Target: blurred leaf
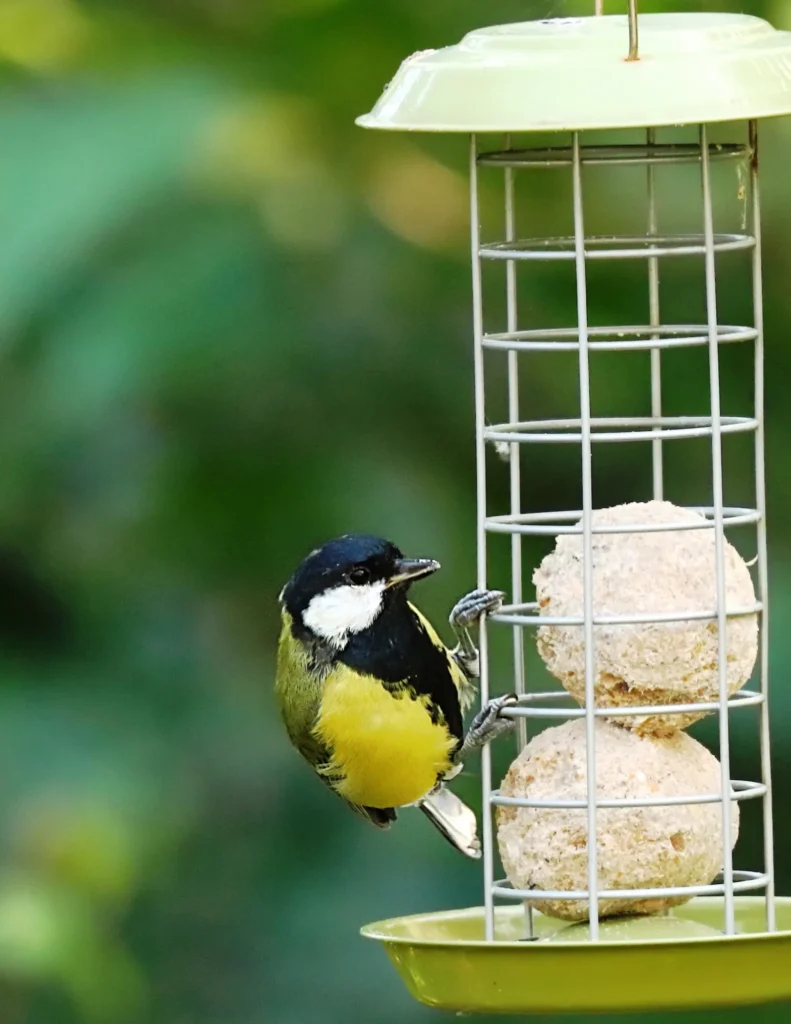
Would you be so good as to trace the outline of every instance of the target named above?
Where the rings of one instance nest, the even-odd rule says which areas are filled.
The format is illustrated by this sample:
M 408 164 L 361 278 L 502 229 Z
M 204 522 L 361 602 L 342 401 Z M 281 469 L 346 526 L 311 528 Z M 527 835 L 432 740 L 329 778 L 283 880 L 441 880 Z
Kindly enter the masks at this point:
M 150 215 L 175 182 L 184 177 L 206 125 L 221 109 L 221 93 L 205 76 L 191 75 L 98 89 L 84 85 L 65 90 L 45 90 L 39 98 L 28 90 L 0 98 L 0 116 L 8 146 L 0 163 L 0 223 L 3 235 L 0 251 L 0 330 L 7 336 L 45 303 L 55 299 L 99 248 L 113 242 L 137 216 Z

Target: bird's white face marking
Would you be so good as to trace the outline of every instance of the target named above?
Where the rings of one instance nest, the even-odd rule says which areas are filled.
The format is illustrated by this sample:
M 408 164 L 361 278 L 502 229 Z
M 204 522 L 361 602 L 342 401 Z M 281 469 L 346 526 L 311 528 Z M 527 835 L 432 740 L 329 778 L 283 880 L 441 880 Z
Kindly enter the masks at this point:
M 361 632 L 372 624 L 381 610 L 385 585 L 383 581 L 359 586 L 341 584 L 313 597 L 303 614 L 304 624 L 317 635 L 339 649 L 345 646 L 350 634 Z

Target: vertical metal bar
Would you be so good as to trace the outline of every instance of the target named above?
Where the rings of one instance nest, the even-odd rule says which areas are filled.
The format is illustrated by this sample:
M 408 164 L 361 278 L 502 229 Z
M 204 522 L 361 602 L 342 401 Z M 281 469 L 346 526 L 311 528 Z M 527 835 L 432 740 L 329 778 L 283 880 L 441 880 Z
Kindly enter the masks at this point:
M 723 512 L 722 446 L 717 317 L 716 272 L 713 232 L 713 221 L 707 128 L 704 124 L 700 128 L 700 140 L 705 252 L 705 265 L 712 432 L 712 477 L 716 571 L 716 594 L 718 645 L 719 731 L 721 772 L 723 877 L 725 912 L 725 934 L 735 934 L 731 823 L 732 813 L 731 794 L 727 663 L 727 632 Z
M 477 145 L 475 134 L 470 137 L 470 208 L 474 357 L 475 433 L 477 499 L 477 587 L 485 590 L 487 574 L 487 556 L 485 522 L 486 516 L 486 455 L 484 435 L 485 422 L 483 323 L 480 247 L 480 221 L 478 187 Z M 491 794 L 491 747 L 486 743 L 481 752 L 482 796 L 482 831 L 485 921 L 485 937 L 488 942 L 494 940 L 493 871 L 493 848 Z M 486 618 L 482 616 L 479 633 L 480 675 L 479 684 L 482 708 L 489 700 L 488 645 Z
M 639 59 L 638 48 L 638 23 L 637 0 L 629 0 L 628 9 L 629 35 L 629 51 L 627 60 L 631 61 L 635 61 Z
M 651 385 L 651 417 L 660 418 L 662 413 L 661 349 L 656 348 L 650 351 Z M 658 326 L 660 321 L 659 262 L 657 256 L 648 259 L 649 307 L 649 322 L 651 326 Z M 660 501 L 663 497 L 663 456 L 661 435 L 652 442 L 653 499 Z M 648 225 L 648 235 L 656 235 L 658 231 L 655 186 L 655 166 L 649 163 L 647 169 Z M 654 145 L 656 140 L 655 128 L 648 128 L 647 133 L 647 143 L 649 147 Z M 656 340 L 657 336 L 653 334 L 652 339 Z
M 764 341 L 760 194 L 759 187 L 758 130 L 757 121 L 749 121 L 749 134 L 751 179 L 752 227 L 755 243 L 752 258 L 754 325 L 756 329 L 754 380 L 754 414 L 757 424 L 755 435 L 755 479 L 756 507 L 760 515 L 757 527 L 757 539 L 759 599 L 762 606 L 760 617 L 760 687 L 765 699 L 760 710 L 760 741 L 762 781 L 766 788 L 763 804 L 764 871 L 768 877 L 766 892 L 766 931 L 774 931 L 776 927 L 775 910 L 774 845 L 773 827 L 769 707 L 768 702 L 769 676 L 769 616 L 765 467 L 764 397 Z
M 572 135 L 573 163 L 573 200 L 578 333 L 579 337 L 579 377 L 582 475 L 583 606 L 584 612 L 586 739 L 588 870 L 588 884 L 591 941 L 595 941 L 599 938 L 597 840 L 595 716 L 593 606 L 592 482 L 592 459 L 587 297 L 581 161 L 579 133 L 575 131 Z
M 517 516 L 521 511 L 521 446 L 517 441 L 510 445 L 509 458 L 510 480 L 510 512 Z M 510 259 L 506 264 L 507 330 L 514 333 L 518 328 L 517 279 L 516 261 Z M 518 353 L 510 350 L 507 356 L 509 422 L 519 422 L 519 404 Z M 516 604 L 521 603 L 523 595 L 522 550 L 522 537 L 516 532 L 511 538 L 512 588 L 512 601 Z M 514 675 L 514 690 L 519 696 L 525 693 L 524 635 L 522 626 L 513 626 Z M 505 236 L 509 242 L 516 239 L 516 222 L 513 167 L 505 168 Z M 517 752 L 521 751 L 527 741 L 526 718 L 519 718 L 517 726 Z M 506 148 L 511 149 L 511 139 L 509 134 L 506 138 Z
M 518 515 L 521 511 L 521 445 L 517 442 L 511 444 L 509 454 L 510 486 L 510 514 Z M 509 351 L 507 357 L 509 422 L 519 422 L 519 364 L 517 351 Z M 514 333 L 518 328 L 517 272 L 515 260 L 508 260 L 506 267 L 507 330 Z M 523 594 L 522 537 L 516 532 L 511 538 L 512 601 L 516 604 L 522 603 Z M 518 696 L 525 693 L 524 633 L 522 626 L 514 625 L 513 630 L 514 691 Z M 516 223 L 514 169 L 508 166 L 505 171 L 505 237 L 509 242 L 516 239 Z M 516 736 L 517 753 L 521 752 L 527 741 L 527 719 L 518 718 Z M 525 905 L 525 937 L 530 939 L 534 936 L 532 908 Z M 511 134 L 505 138 L 505 149 L 511 150 Z

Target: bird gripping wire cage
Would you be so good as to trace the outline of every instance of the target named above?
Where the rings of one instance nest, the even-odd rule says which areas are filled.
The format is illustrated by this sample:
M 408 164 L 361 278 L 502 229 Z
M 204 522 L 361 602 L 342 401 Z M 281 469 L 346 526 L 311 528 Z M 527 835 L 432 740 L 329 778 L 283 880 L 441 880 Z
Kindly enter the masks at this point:
M 768 705 L 767 559 L 764 458 L 762 278 L 758 174 L 758 120 L 791 112 L 791 37 L 750 16 L 685 14 L 639 16 L 633 0 L 625 15 L 556 19 L 472 31 L 459 46 L 417 54 L 405 61 L 371 113 L 358 122 L 368 128 L 469 134 L 478 527 L 478 587 L 498 584 L 488 578 L 490 536 L 510 535 L 512 575 L 507 606 L 481 624 L 481 701 L 491 694 L 487 633 L 504 625 L 513 631 L 513 680 L 520 703 L 504 713 L 518 719 L 519 748 L 525 746 L 527 723 L 562 718 L 584 720 L 584 797 L 527 798 L 493 789 L 490 749 L 482 751 L 484 908 L 378 923 L 365 932 L 382 940 L 414 995 L 435 1005 L 458 1010 L 537 1012 L 707 1006 L 791 999 L 785 967 L 772 972 L 770 958 L 791 951 L 791 902 L 775 896 Z M 719 777 L 707 793 L 602 797 L 597 749 L 601 721 L 622 716 L 690 715 L 718 717 Z M 597 644 L 604 628 L 704 621 L 716 627 L 715 695 L 685 703 L 602 706 L 597 685 Z M 602 816 L 617 808 L 660 808 L 707 804 L 718 809 L 722 873 L 704 885 L 602 886 L 600 857 Z M 602 537 L 705 529 L 714 539 L 714 591 L 711 607 L 605 614 L 595 602 L 596 547 Z M 711 445 L 710 504 L 682 523 L 637 518 L 612 524 L 594 515 L 593 449 L 618 442 L 642 443 L 650 453 L 653 501 L 665 499 L 667 445 L 695 437 Z M 576 888 L 522 888 L 494 878 L 494 808 L 572 811 L 585 816 L 585 884 Z M 524 597 L 522 537 L 576 537 L 581 588 L 579 613 L 555 615 Z M 590 168 L 641 167 L 645 176 L 646 230 L 639 234 L 586 235 L 586 173 Z M 582 633 L 580 708 L 559 707 L 559 692 L 528 692 L 525 683 L 525 631 L 551 627 Z M 524 512 L 522 449 L 543 445 L 577 445 L 581 453 L 581 510 Z M 522 419 L 519 367 L 535 353 L 577 353 L 580 416 L 566 419 Z M 650 416 L 598 417 L 591 414 L 591 362 L 599 352 L 649 353 Z M 518 307 L 518 276 L 552 260 L 574 266 L 577 324 L 559 329 L 535 326 Z M 605 260 L 615 276 L 626 261 L 646 267 L 646 323 L 591 326 L 591 264 Z M 519 236 L 516 182 L 544 172 L 570 176 L 571 235 Z M 706 415 L 667 415 L 663 408 L 663 354 L 699 348 L 708 353 L 709 407 Z M 657 180 L 665 168 L 687 165 L 697 170 L 701 213 L 687 232 L 661 232 Z M 667 260 L 699 260 L 705 318 L 697 323 L 666 322 L 659 272 Z M 748 252 L 754 309 L 750 325 L 724 325 L 718 321 L 717 266 L 724 253 Z M 730 415 L 721 407 L 720 364 L 722 346 L 749 342 L 754 348 L 754 399 L 751 415 Z M 755 497 L 750 508 L 725 505 L 722 439 L 741 432 L 754 435 Z M 755 528 L 757 598 L 734 606 L 728 597 L 728 529 L 749 524 Z M 731 779 L 730 717 L 757 705 L 760 724 L 760 782 Z M 760 622 L 757 686 L 735 692 L 729 682 L 729 623 L 751 617 Z M 761 870 L 736 868 L 732 848 L 737 804 L 755 798 L 763 803 L 763 864 Z M 705 931 L 674 934 L 666 917 L 614 924 L 601 919 L 600 907 L 615 900 L 690 900 L 675 920 Z M 736 166 L 748 215 L 739 231 L 715 231 L 713 166 L 722 162 Z M 505 204 L 501 239 L 482 238 L 481 181 L 488 174 L 503 175 Z M 488 422 L 485 354 L 500 352 L 507 362 L 507 422 Z M 484 267 L 504 263 L 506 330 L 488 330 L 482 282 Z M 487 489 L 487 461 L 496 445 L 508 456 L 511 507 L 492 514 Z M 518 906 L 560 900 L 586 907 L 585 933 L 547 925 L 548 918 Z M 551 146 L 522 144 L 517 135 L 564 133 Z M 713 142 L 710 125 L 730 124 L 737 141 Z M 489 145 L 490 133 L 502 133 L 504 144 Z M 679 142 L 677 125 L 696 136 Z M 686 971 L 673 967 L 681 948 Z

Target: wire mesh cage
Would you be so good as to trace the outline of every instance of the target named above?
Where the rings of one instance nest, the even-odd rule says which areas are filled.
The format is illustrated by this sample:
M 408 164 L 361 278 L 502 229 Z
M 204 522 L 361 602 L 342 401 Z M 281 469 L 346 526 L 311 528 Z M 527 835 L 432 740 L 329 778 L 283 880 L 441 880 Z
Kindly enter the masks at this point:
M 597 716 L 717 713 L 719 720 L 721 792 L 695 796 L 695 802 L 716 802 L 722 809 L 722 880 L 701 886 L 601 890 L 598 882 L 597 843 L 588 843 L 588 888 L 584 892 L 519 890 L 491 878 L 491 856 L 486 858 L 487 937 L 494 938 L 493 898 L 587 900 L 590 905 L 590 938 L 598 938 L 598 900 L 723 895 L 725 934 L 735 934 L 734 893 L 761 890 L 766 892 L 766 928 L 774 929 L 771 793 L 767 704 L 768 671 L 766 613 L 767 606 L 763 426 L 762 350 L 756 122 L 750 122 L 748 144 L 729 146 L 726 155 L 743 159 L 751 165 L 752 225 L 743 234 L 714 234 L 710 174 L 711 150 L 706 126 L 700 126 L 700 145 L 684 147 L 651 139 L 644 147 L 598 146 L 590 153 L 574 132 L 571 147 L 541 154 L 506 151 L 478 155 L 474 139 L 471 160 L 475 329 L 478 354 L 493 345 L 509 354 L 510 400 L 509 422 L 485 426 L 485 384 L 481 355 L 476 366 L 476 396 L 479 419 L 479 586 L 485 586 L 487 535 L 496 530 L 513 536 L 512 602 L 491 619 L 514 627 L 516 691 L 524 695 L 519 708 L 504 713 L 526 719 L 576 715 L 585 717 L 588 794 L 585 801 L 539 800 L 503 796 L 485 785 L 484 805 L 540 807 L 553 811 L 574 806 L 587 810 L 589 836 L 596 836 L 599 808 L 651 807 L 686 802 L 686 797 L 642 797 L 601 800 L 596 793 L 596 741 L 594 727 Z M 593 525 L 592 459 L 595 445 L 639 440 L 652 448 L 654 500 L 664 495 L 663 444 L 692 437 L 710 439 L 713 505 L 695 509 L 704 519 L 682 525 L 715 531 L 716 606 L 648 614 L 596 615 L 593 605 L 594 535 L 601 530 L 637 534 L 652 531 L 676 532 L 681 523 L 638 522 L 609 527 Z M 709 620 L 718 624 L 718 702 L 691 702 L 657 706 L 597 707 L 594 689 L 596 627 Z M 516 355 L 549 348 L 557 334 L 519 329 L 514 268 L 519 261 L 565 258 L 575 261 L 578 328 L 563 334 L 579 352 L 580 417 L 572 420 L 520 421 L 518 402 Z M 652 169 L 661 161 L 700 163 L 703 230 L 685 235 L 659 235 L 650 223 L 656 219 L 653 173 L 648 180 L 648 233 L 646 238 L 585 236 L 582 169 L 589 157 L 601 164 L 627 162 Z M 521 511 L 520 456 L 510 451 L 512 505 L 507 515 L 487 516 L 486 442 L 521 444 L 578 443 L 582 454 L 582 510 L 526 514 Z M 582 533 L 583 608 L 581 616 L 555 617 L 542 614 L 537 602 L 523 602 L 521 536 L 544 533 Z M 585 710 L 559 710 L 556 691 L 524 694 L 523 629 L 552 626 L 579 627 L 585 631 Z M 514 168 L 572 167 L 574 232 L 573 237 L 519 241 L 513 238 Z M 651 417 L 598 418 L 591 415 L 590 352 L 610 346 L 622 351 L 648 351 L 651 355 Z M 588 328 L 586 260 L 636 259 L 648 263 L 648 324 Z M 711 411 L 707 416 L 663 416 L 661 401 L 661 352 L 679 342 L 708 349 Z M 658 263 L 663 257 L 694 255 L 704 257 L 707 324 L 662 324 L 660 316 Z M 742 248 L 752 251 L 755 325 L 722 327 L 717 320 L 715 260 L 717 253 Z M 750 606 L 726 610 L 724 540 L 726 527 L 753 523 L 757 532 L 759 599 Z M 723 416 L 720 406 L 719 347 L 734 336 L 753 342 L 757 364 L 753 416 Z M 729 694 L 727 679 L 727 618 L 757 614 L 762 619 L 760 689 Z M 726 508 L 723 500 L 722 435 L 743 431 L 755 434 L 756 483 L 754 508 Z M 734 870 L 730 843 L 732 803 L 721 795 L 733 792 L 735 800 L 763 799 L 766 866 L 762 872 Z M 730 779 L 729 713 L 756 704 L 761 705 L 762 782 Z M 478 232 L 477 179 L 480 166 L 499 166 L 506 171 L 506 241 L 483 244 Z M 493 337 L 485 331 L 479 276 L 481 261 L 494 258 L 508 261 L 508 330 Z M 481 697 L 489 699 L 489 678 L 484 671 Z M 484 780 L 490 781 L 490 757 L 485 755 Z M 493 840 L 486 835 L 483 851 L 493 851 Z
M 359 120 L 367 128 L 464 132 L 470 136 L 469 157 L 477 481 L 477 586 L 500 585 L 489 578 L 491 537 L 511 538 L 510 602 L 480 625 L 481 702 L 493 696 L 489 652 L 490 631 L 512 630 L 513 683 L 519 703 L 503 713 L 518 720 L 518 750 L 550 719 L 584 722 L 582 795 L 507 792 L 493 785 L 491 750 L 482 750 L 484 907 L 373 925 L 366 932 L 382 940 L 414 994 L 430 1003 L 460 1010 L 552 1011 L 701 1006 L 791 998 L 791 983 L 769 977 L 771 955 L 785 956 L 791 945 L 791 907 L 775 895 L 768 698 L 769 670 L 764 428 L 763 331 L 758 133 L 759 118 L 791 112 L 791 38 L 756 18 L 724 15 L 638 15 L 633 1 L 627 14 L 500 26 L 470 34 L 459 47 L 421 54 L 405 62 L 371 114 Z M 716 807 L 718 875 L 693 884 L 610 884 L 602 881 L 602 823 L 611 813 L 689 807 Z M 610 794 L 602 786 L 602 722 L 686 721 L 712 714 L 718 719 L 719 773 L 703 789 Z M 665 534 L 673 542 L 694 532 L 712 541 L 711 599 L 702 605 L 602 607 L 597 588 L 605 542 Z M 602 700 L 598 647 L 625 627 L 676 627 L 708 629 L 711 693 L 665 699 Z M 700 438 L 710 447 L 709 501 L 668 517 L 640 514 L 612 519 L 598 515 L 593 483 L 593 455 L 612 445 L 640 444 L 650 462 L 651 494 L 635 494 L 634 501 L 664 503 L 670 490 L 665 465 L 669 445 Z M 575 858 L 585 861 L 584 885 L 549 887 L 496 879 L 494 817 L 502 813 L 575 814 L 585 833 Z M 650 416 L 597 416 L 592 409 L 591 363 L 602 353 L 640 353 L 649 362 Z M 641 178 L 645 230 L 641 233 L 587 233 L 586 174 L 624 167 Z M 526 419 L 519 373 L 537 353 L 577 354 L 578 416 Z M 532 450 L 570 444 L 579 449 L 581 508 L 525 511 L 522 498 Z M 529 600 L 523 576 L 523 537 L 569 538 L 579 592 L 558 614 L 547 600 Z M 519 308 L 519 278 L 544 264 L 563 261 L 574 269 L 576 324 L 542 328 Z M 527 635 L 549 628 L 574 645 L 579 656 L 574 705 L 562 691 L 535 692 L 524 678 Z M 591 267 L 600 260 L 617 275 L 626 264 L 641 266 L 645 297 L 643 322 L 592 324 Z M 529 196 L 536 176 L 548 174 L 570 183 L 570 233 L 536 238 L 517 227 L 523 193 Z M 708 408 L 668 414 L 663 400 L 673 381 L 662 380 L 665 354 L 697 350 L 708 359 Z M 684 258 L 701 263 L 701 320 L 681 323 L 664 315 L 663 266 Z M 694 171 L 700 211 L 683 231 L 665 231 L 657 183 L 669 167 Z M 734 415 L 721 397 L 720 364 L 724 345 L 752 345 L 754 373 L 750 413 Z M 718 261 L 740 251 L 753 300 L 751 323 L 719 323 Z M 753 501 L 736 506 L 725 503 L 724 438 L 752 434 L 754 470 Z M 759 709 L 760 779 L 732 779 L 729 723 L 747 708 Z M 733 838 L 740 804 L 753 799 L 763 804 L 763 864 L 743 867 L 733 862 Z M 733 167 L 745 216 L 737 230 L 722 231 L 716 223 L 714 168 L 721 163 Z M 730 531 L 743 526 L 754 531 L 754 590 L 732 597 Z M 755 622 L 758 646 L 754 685 L 733 684 L 731 639 L 736 621 Z M 600 909 L 643 902 L 654 908 L 686 903 L 673 920 L 691 926 L 675 934 L 659 921 L 611 921 Z M 483 235 L 480 195 L 483 176 L 500 176 L 504 200 L 498 236 Z M 507 420 L 491 423 L 485 369 L 492 357 L 506 360 Z M 484 308 L 483 274 L 501 264 L 506 330 Z M 505 456 L 508 463 L 510 506 L 494 509 L 488 490 L 491 459 Z M 586 927 L 571 931 L 532 909 L 560 902 Z M 688 959 L 683 979 L 671 966 L 680 942 Z M 553 145 L 531 144 L 531 133 L 559 132 Z M 728 141 L 711 137 L 716 123 L 727 123 Z M 573 992 L 566 981 L 571 967 L 578 972 Z

